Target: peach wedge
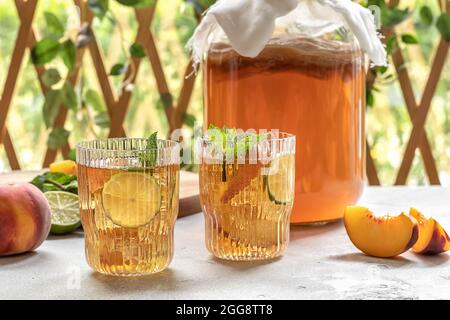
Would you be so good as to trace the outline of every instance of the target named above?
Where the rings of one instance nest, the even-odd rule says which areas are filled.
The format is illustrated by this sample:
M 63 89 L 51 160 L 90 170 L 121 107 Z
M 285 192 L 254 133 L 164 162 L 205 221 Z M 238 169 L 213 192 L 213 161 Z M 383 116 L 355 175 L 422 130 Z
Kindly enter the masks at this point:
M 419 231 L 419 236 L 418 240 L 412 248 L 415 253 L 426 255 L 436 255 L 450 250 L 450 238 L 446 232 L 443 228 L 437 221 L 432 218 L 427 219 L 421 212 L 414 208 L 410 208 L 410 215 L 418 221 Z
M 344 222 L 347 233 L 353 244 L 360 250 L 366 254 L 372 256 L 385 258 L 394 257 L 410 249 L 416 242 L 418 238 L 418 226 L 416 220 L 403 213 L 397 216 L 391 216 L 387 215 L 379 217 L 374 215 L 368 208 L 355 206 L 350 206 L 345 209 Z

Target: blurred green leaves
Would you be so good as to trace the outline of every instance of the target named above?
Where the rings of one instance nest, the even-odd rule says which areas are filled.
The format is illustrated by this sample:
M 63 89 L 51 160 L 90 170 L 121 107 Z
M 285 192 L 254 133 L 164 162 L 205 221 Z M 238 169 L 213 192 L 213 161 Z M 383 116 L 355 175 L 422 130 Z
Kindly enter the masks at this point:
M 60 49 L 60 45 L 59 41 L 52 38 L 43 38 L 42 40 L 38 41 L 36 45 L 32 48 L 31 52 L 31 56 L 32 62 L 36 65 L 42 65 L 51 61 L 56 58 L 58 54 Z
M 61 77 L 57 69 L 53 68 L 49 68 L 51 69 L 46 70 L 43 75 L 42 78 L 43 83 L 48 87 L 51 87 L 56 84 L 60 82 L 62 78 Z
M 78 108 L 78 100 L 77 96 L 73 87 L 69 82 L 65 82 L 64 86 L 61 88 L 61 92 L 62 100 L 67 108 L 71 110 L 76 111 Z
M 134 43 L 130 46 L 129 51 L 130 55 L 133 57 L 138 58 L 142 58 L 146 56 L 145 50 L 144 49 L 141 44 L 137 43 Z
M 119 3 L 123 5 L 132 7 L 139 8 L 145 7 L 152 6 L 155 4 L 155 0 L 115 0 Z
M 429 27 L 430 26 L 433 24 L 434 17 L 431 9 L 429 6 L 426 5 L 421 7 L 419 13 L 421 21 L 424 25 Z
M 445 41 L 450 41 L 450 14 L 445 12 L 440 14 L 436 20 L 435 24 L 437 29 Z M 433 24 L 435 19 L 432 11 L 430 7 L 425 5 L 420 8 L 419 14 L 420 18 L 420 22 L 426 27 L 431 27 Z
M 106 107 L 104 102 L 102 98 L 98 92 L 92 89 L 87 89 L 84 94 L 84 100 L 85 104 L 89 105 L 94 111 L 98 112 L 102 112 L 106 110 Z
M 106 14 L 109 8 L 109 0 L 88 0 L 88 5 L 91 10 L 96 17 L 102 19 Z
M 62 97 L 61 90 L 56 90 L 50 89 L 45 96 L 45 101 L 43 107 L 43 114 L 44 122 L 47 128 L 48 128 L 52 127 L 57 115 L 63 99 Z
M 53 128 L 50 133 L 47 142 L 47 144 L 50 149 L 57 149 L 61 148 L 67 144 L 68 138 L 70 134 L 70 132 L 65 129 L 61 127 L 56 127 L 58 128 Z
M 401 37 L 403 43 L 408 44 L 417 44 L 418 42 L 417 37 L 411 34 L 402 34 Z
M 182 4 L 177 12 L 175 19 L 175 25 L 179 39 L 182 45 L 185 46 L 192 35 L 197 25 L 196 12 L 195 6 L 191 2 L 187 2 Z
M 127 71 L 127 67 L 122 63 L 115 63 L 111 68 L 109 75 L 114 76 L 122 75 L 123 74 Z
M 436 25 L 437 28 L 441 34 L 441 35 L 446 41 L 450 41 L 450 14 L 446 13 L 442 13 L 437 20 Z
M 48 32 L 59 37 L 63 36 L 65 32 L 65 28 L 57 16 L 50 12 L 46 11 L 44 13 L 44 18 L 46 23 L 47 29 Z
M 72 40 L 68 39 L 61 44 L 59 53 L 64 63 L 69 71 L 73 70 L 75 66 L 76 62 L 76 49 L 74 44 Z

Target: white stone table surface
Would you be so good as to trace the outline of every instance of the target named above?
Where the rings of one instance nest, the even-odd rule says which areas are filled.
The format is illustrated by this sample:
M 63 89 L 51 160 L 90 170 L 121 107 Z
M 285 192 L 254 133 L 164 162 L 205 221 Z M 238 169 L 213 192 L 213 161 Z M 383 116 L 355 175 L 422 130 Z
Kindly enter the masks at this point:
M 81 232 L 67 236 L 49 238 L 36 252 L 12 257 L 0 258 L 0 299 L 190 299 L 392 299 L 450 299 L 450 253 L 434 257 L 422 257 L 408 252 L 394 259 L 381 259 L 364 256 L 355 249 L 346 235 L 342 222 L 331 224 L 321 227 L 292 227 L 290 245 L 284 257 L 275 261 L 254 263 L 236 262 L 223 262 L 213 258 L 206 250 L 204 244 L 203 218 L 201 213 L 178 220 L 175 232 L 175 255 L 170 267 L 159 274 L 137 278 L 119 278 L 100 275 L 90 270 L 84 259 L 83 236 Z M 414 206 L 435 218 L 450 231 L 450 189 L 437 187 L 369 187 L 359 203 L 382 212 L 396 213 Z

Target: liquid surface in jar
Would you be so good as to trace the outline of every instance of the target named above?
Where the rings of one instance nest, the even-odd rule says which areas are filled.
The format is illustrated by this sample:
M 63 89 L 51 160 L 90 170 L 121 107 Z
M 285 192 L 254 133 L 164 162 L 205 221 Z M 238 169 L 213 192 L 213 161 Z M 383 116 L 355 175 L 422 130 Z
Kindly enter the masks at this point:
M 297 135 L 296 156 L 296 193 L 291 221 L 295 223 L 305 223 L 331 221 L 342 217 L 345 206 L 355 203 L 363 189 L 365 154 L 365 134 L 364 127 L 365 105 L 365 88 L 364 55 L 349 44 L 308 38 L 281 38 L 273 38 L 259 56 L 253 59 L 240 56 L 226 43 L 216 43 L 211 46 L 204 66 L 205 110 L 205 127 L 210 124 L 247 129 L 277 129 Z

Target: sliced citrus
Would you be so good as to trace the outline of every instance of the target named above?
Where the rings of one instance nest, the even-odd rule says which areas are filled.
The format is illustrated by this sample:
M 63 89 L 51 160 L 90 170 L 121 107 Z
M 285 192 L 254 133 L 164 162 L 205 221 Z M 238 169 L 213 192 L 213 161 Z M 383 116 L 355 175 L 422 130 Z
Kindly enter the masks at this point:
M 138 227 L 149 223 L 160 210 L 161 202 L 161 192 L 160 187 L 155 178 L 148 174 L 137 172 L 125 172 L 114 175 L 104 186 L 102 193 L 102 203 L 108 217 L 116 224 L 123 227 Z
M 277 157 L 271 162 L 269 172 L 267 176 L 267 183 L 269 199 L 277 204 L 282 204 L 284 205 L 290 203 L 293 199 L 294 167 L 295 163 L 295 159 L 294 155 L 282 155 L 284 156 Z
M 48 201 L 51 211 L 51 233 L 59 235 L 68 233 L 72 232 L 80 227 L 80 217 L 78 196 L 72 193 L 61 191 L 49 191 L 44 194 Z

